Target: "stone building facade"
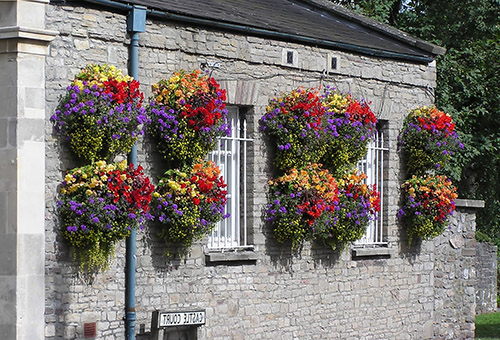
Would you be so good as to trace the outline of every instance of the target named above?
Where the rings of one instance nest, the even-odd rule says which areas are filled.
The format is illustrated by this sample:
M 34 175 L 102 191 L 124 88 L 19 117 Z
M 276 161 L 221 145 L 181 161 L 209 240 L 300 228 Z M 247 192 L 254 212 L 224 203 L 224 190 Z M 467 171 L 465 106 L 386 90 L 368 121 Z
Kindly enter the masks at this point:
M 408 109 L 432 103 L 436 76 L 435 61 L 421 62 L 374 56 L 290 41 L 243 34 L 206 26 L 161 19 L 148 13 L 145 32 L 140 34 L 139 57 L 139 80 L 147 98 L 150 94 L 150 85 L 180 69 L 197 69 L 208 63 L 218 64 L 212 75 L 227 90 L 229 106 L 245 109 L 249 134 L 253 140 L 249 151 L 248 176 L 250 207 L 247 218 L 251 248 L 241 252 L 209 252 L 206 240 L 194 245 L 187 257 L 180 260 L 167 259 L 153 224 L 137 237 L 136 336 L 147 340 L 152 329 L 151 320 L 154 311 L 206 310 L 206 325 L 166 333 L 163 338 L 230 339 L 468 339 L 474 338 L 475 250 L 475 202 L 461 201 L 447 231 L 436 239 L 409 247 L 396 218 L 400 196 L 399 187 L 403 176 L 397 146 L 397 136 Z M 9 175 L 0 177 L 0 211 L 8 217 L 2 220 L 2 250 L 9 265 L 1 266 L 0 298 L 7 312 L 0 315 L 0 328 L 8 339 L 84 339 L 85 327 L 95 326 L 97 339 L 124 339 L 125 289 L 125 242 L 118 245 L 115 259 L 108 271 L 100 274 L 92 284 L 85 284 L 78 275 L 70 250 L 60 237 L 56 210 L 57 190 L 66 170 L 79 166 L 54 135 L 49 119 L 66 87 L 77 72 L 88 63 L 108 63 L 127 70 L 129 38 L 126 29 L 126 10 L 119 6 L 94 5 L 95 2 L 0 1 L 0 9 L 7 8 L 14 13 L 32 13 L 36 20 L 16 15 L 17 22 L 7 22 L 0 14 L 0 81 L 2 103 L 0 119 L 0 169 Z M 328 84 L 370 101 L 385 133 L 384 229 L 386 233 L 384 247 L 348 248 L 339 255 L 321 247 L 305 247 L 298 256 L 272 240 L 271 228 L 264 223 L 263 209 L 267 201 L 267 182 L 272 173 L 271 155 L 257 124 L 271 98 L 277 92 Z M 138 144 L 138 161 L 154 179 L 166 169 L 146 136 Z M 284 56 L 290 50 L 296 58 L 289 64 Z M 339 66 L 332 70 L 328 64 L 334 55 Z M 13 27 L 14 33 L 7 37 L 5 27 Z

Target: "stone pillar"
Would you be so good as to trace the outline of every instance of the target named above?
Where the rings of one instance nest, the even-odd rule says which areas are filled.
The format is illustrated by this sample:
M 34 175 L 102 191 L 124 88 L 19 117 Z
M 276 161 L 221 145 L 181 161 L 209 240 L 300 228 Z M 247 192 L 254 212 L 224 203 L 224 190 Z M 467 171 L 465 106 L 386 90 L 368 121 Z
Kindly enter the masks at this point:
M 450 217 L 449 226 L 444 233 L 433 240 L 434 246 L 434 268 L 433 272 L 434 292 L 434 329 L 429 338 L 438 339 L 474 339 L 475 300 L 476 274 L 475 268 L 477 259 L 475 234 L 476 226 L 476 210 L 484 207 L 484 201 L 456 199 L 456 212 Z
M 3 339 L 44 339 L 44 265 L 45 151 L 44 133 L 45 113 L 45 56 L 48 50 L 48 45 L 57 33 L 45 30 L 45 7 L 49 0 L 16 1 L 0 0 L 0 254 L 0 305 L 2 309 L 0 316 L 0 333 Z

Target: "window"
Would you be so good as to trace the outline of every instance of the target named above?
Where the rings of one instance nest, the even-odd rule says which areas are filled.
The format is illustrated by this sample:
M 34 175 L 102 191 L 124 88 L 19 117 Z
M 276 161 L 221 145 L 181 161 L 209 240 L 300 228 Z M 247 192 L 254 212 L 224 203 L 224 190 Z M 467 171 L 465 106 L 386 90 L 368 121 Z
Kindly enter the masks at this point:
M 227 186 L 228 195 L 225 214 L 230 214 L 230 216 L 217 224 L 210 237 L 208 247 L 211 249 L 219 250 L 241 248 L 251 248 L 248 244 L 247 221 L 247 207 L 248 203 L 247 180 L 247 151 L 253 140 L 247 137 L 247 128 L 245 115 L 242 109 L 235 107 L 228 107 L 228 121 L 231 133 L 230 137 L 224 137 L 220 138 L 217 144 L 217 149 L 213 151 L 209 154 L 209 159 L 213 160 L 221 169 L 221 173 Z
M 358 164 L 358 169 L 368 175 L 364 182 L 369 185 L 375 185 L 381 196 L 380 203 L 381 208 L 379 213 L 377 213 L 376 219 L 371 221 L 367 227 L 365 235 L 354 244 L 359 245 L 383 245 L 387 244 L 383 226 L 384 212 L 384 174 L 385 154 L 388 149 L 384 145 L 384 136 L 382 131 L 378 131 L 374 140 L 369 143 L 366 156 Z

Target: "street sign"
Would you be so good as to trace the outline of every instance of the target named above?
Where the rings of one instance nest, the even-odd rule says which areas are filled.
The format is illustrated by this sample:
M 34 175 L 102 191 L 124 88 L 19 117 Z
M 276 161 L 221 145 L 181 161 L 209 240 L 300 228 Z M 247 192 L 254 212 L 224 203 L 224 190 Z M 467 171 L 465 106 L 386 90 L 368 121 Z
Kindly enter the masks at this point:
M 201 325 L 205 324 L 206 316 L 205 310 L 200 310 L 196 311 L 189 311 L 167 312 L 158 312 L 158 328 L 170 327 L 181 326 L 190 326 Z

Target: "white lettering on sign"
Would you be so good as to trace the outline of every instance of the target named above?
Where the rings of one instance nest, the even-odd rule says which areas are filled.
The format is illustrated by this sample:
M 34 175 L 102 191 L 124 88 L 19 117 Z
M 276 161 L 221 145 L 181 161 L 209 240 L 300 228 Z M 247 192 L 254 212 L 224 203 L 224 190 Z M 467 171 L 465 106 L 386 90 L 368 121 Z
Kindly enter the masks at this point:
M 205 324 L 205 310 L 201 311 L 197 311 L 177 312 L 160 312 L 158 318 L 158 328 L 176 326 L 202 325 Z

